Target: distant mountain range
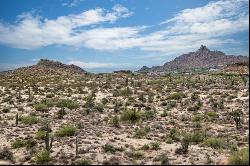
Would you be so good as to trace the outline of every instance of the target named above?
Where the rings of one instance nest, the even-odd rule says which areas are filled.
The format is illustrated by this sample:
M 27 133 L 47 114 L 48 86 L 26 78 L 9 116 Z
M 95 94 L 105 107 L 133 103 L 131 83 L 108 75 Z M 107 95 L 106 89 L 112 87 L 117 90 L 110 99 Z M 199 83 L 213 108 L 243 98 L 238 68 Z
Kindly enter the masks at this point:
M 147 67 L 148 66 L 144 66 L 137 72 L 144 73 L 158 71 L 186 71 L 194 69 L 201 69 L 201 68 L 205 69 L 218 68 L 232 64 L 237 63 L 245 63 L 249 64 L 249 57 L 245 56 L 241 56 L 227 55 L 224 53 L 220 51 L 210 51 L 206 46 L 202 45 L 201 46 L 197 51 L 184 54 L 178 57 L 171 61 L 166 63 L 162 66 L 155 66 L 151 68 Z
M 13 70 L 6 71 L 0 73 L 14 73 L 18 72 L 35 73 L 40 73 L 47 74 L 45 73 L 52 74 L 86 74 L 87 72 L 81 68 L 75 65 L 71 64 L 72 65 L 67 65 L 57 61 L 54 61 L 46 59 L 40 59 L 36 65 L 29 66 L 27 67 L 23 67 Z

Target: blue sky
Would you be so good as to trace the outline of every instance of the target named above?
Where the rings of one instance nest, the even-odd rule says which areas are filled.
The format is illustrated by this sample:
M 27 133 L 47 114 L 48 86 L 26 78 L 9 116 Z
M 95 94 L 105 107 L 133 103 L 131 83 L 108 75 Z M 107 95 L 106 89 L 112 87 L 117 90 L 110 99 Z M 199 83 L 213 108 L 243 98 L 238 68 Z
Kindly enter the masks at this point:
M 6 70 L 34 64 L 41 58 L 46 58 L 61 61 L 67 64 L 75 64 L 91 72 L 109 72 L 120 69 L 127 69 L 136 70 L 144 65 L 153 66 L 161 65 L 184 53 L 197 50 L 201 45 L 205 45 L 212 50 L 221 50 L 228 54 L 243 55 L 249 56 L 249 4 L 248 0 L 222 0 L 218 1 L 200 0 L 145 0 L 141 1 L 137 0 L 1 0 L 0 11 L 0 70 Z

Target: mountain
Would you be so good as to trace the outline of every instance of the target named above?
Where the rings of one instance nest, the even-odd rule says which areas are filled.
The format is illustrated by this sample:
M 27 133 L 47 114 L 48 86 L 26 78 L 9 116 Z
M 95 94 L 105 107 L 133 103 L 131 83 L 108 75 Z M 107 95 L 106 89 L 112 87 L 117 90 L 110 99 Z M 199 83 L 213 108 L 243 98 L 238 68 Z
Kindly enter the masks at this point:
M 150 68 L 144 66 L 139 70 L 137 71 L 143 73 L 153 71 L 177 71 L 175 70 L 182 71 L 186 71 L 192 69 L 207 68 L 205 69 L 218 68 L 223 67 L 228 65 L 229 64 L 240 63 L 242 62 L 249 63 L 249 58 L 245 56 L 241 56 L 227 55 L 224 53 L 220 51 L 213 51 L 209 50 L 206 46 L 202 45 L 201 46 L 197 51 L 184 54 L 178 57 L 171 61 L 166 63 L 162 66 L 157 66 Z
M 27 67 L 22 67 L 17 69 L 4 72 L 2 73 L 15 73 L 20 72 L 31 73 L 40 74 L 38 73 L 49 74 L 86 74 L 87 72 L 81 68 L 75 65 L 71 64 L 72 65 L 67 65 L 57 61 L 54 61 L 46 59 L 40 59 L 36 65 L 29 66 Z

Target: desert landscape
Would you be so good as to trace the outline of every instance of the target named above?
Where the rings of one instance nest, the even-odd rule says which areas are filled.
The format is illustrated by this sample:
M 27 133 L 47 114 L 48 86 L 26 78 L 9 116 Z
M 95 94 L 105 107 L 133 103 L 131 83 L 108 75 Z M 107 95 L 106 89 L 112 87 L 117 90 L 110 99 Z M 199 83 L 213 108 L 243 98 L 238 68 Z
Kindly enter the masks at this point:
M 249 0 L 135 0 L 1 0 L 0 11 L 0 165 L 195 165 L 249 165 Z
M 77 164 L 81 165 L 98 164 L 125 165 L 138 164 L 142 165 L 155 164 L 167 165 L 172 164 L 248 164 L 249 118 L 249 75 L 226 72 L 182 73 L 167 73 L 156 76 L 126 71 L 119 71 L 114 73 L 94 74 L 88 73 L 74 66 L 65 65 L 61 63 L 48 60 L 40 60 L 37 65 L 11 71 L 1 74 L 0 80 L 1 96 L 0 130 L 1 134 L 0 164 Z

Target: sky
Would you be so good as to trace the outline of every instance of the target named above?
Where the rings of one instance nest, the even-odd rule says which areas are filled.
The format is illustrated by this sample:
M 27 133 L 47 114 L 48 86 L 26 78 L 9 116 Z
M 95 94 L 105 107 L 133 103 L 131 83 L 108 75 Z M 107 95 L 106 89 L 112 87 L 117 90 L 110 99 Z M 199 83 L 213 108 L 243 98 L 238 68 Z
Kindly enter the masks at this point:
M 240 55 L 249 56 L 249 0 L 219 0 L 215 1 L 203 0 L 87 0 L 1 0 L 0 11 L 0 70 L 8 70 L 24 66 L 36 64 L 39 59 L 45 58 L 62 62 L 66 64 L 75 64 L 90 72 L 110 72 L 123 69 L 137 70 L 145 65 L 149 67 L 161 65 L 169 61 L 182 54 L 195 51 L 202 45 L 206 45 L 211 50 L 219 50 L 231 55 Z

